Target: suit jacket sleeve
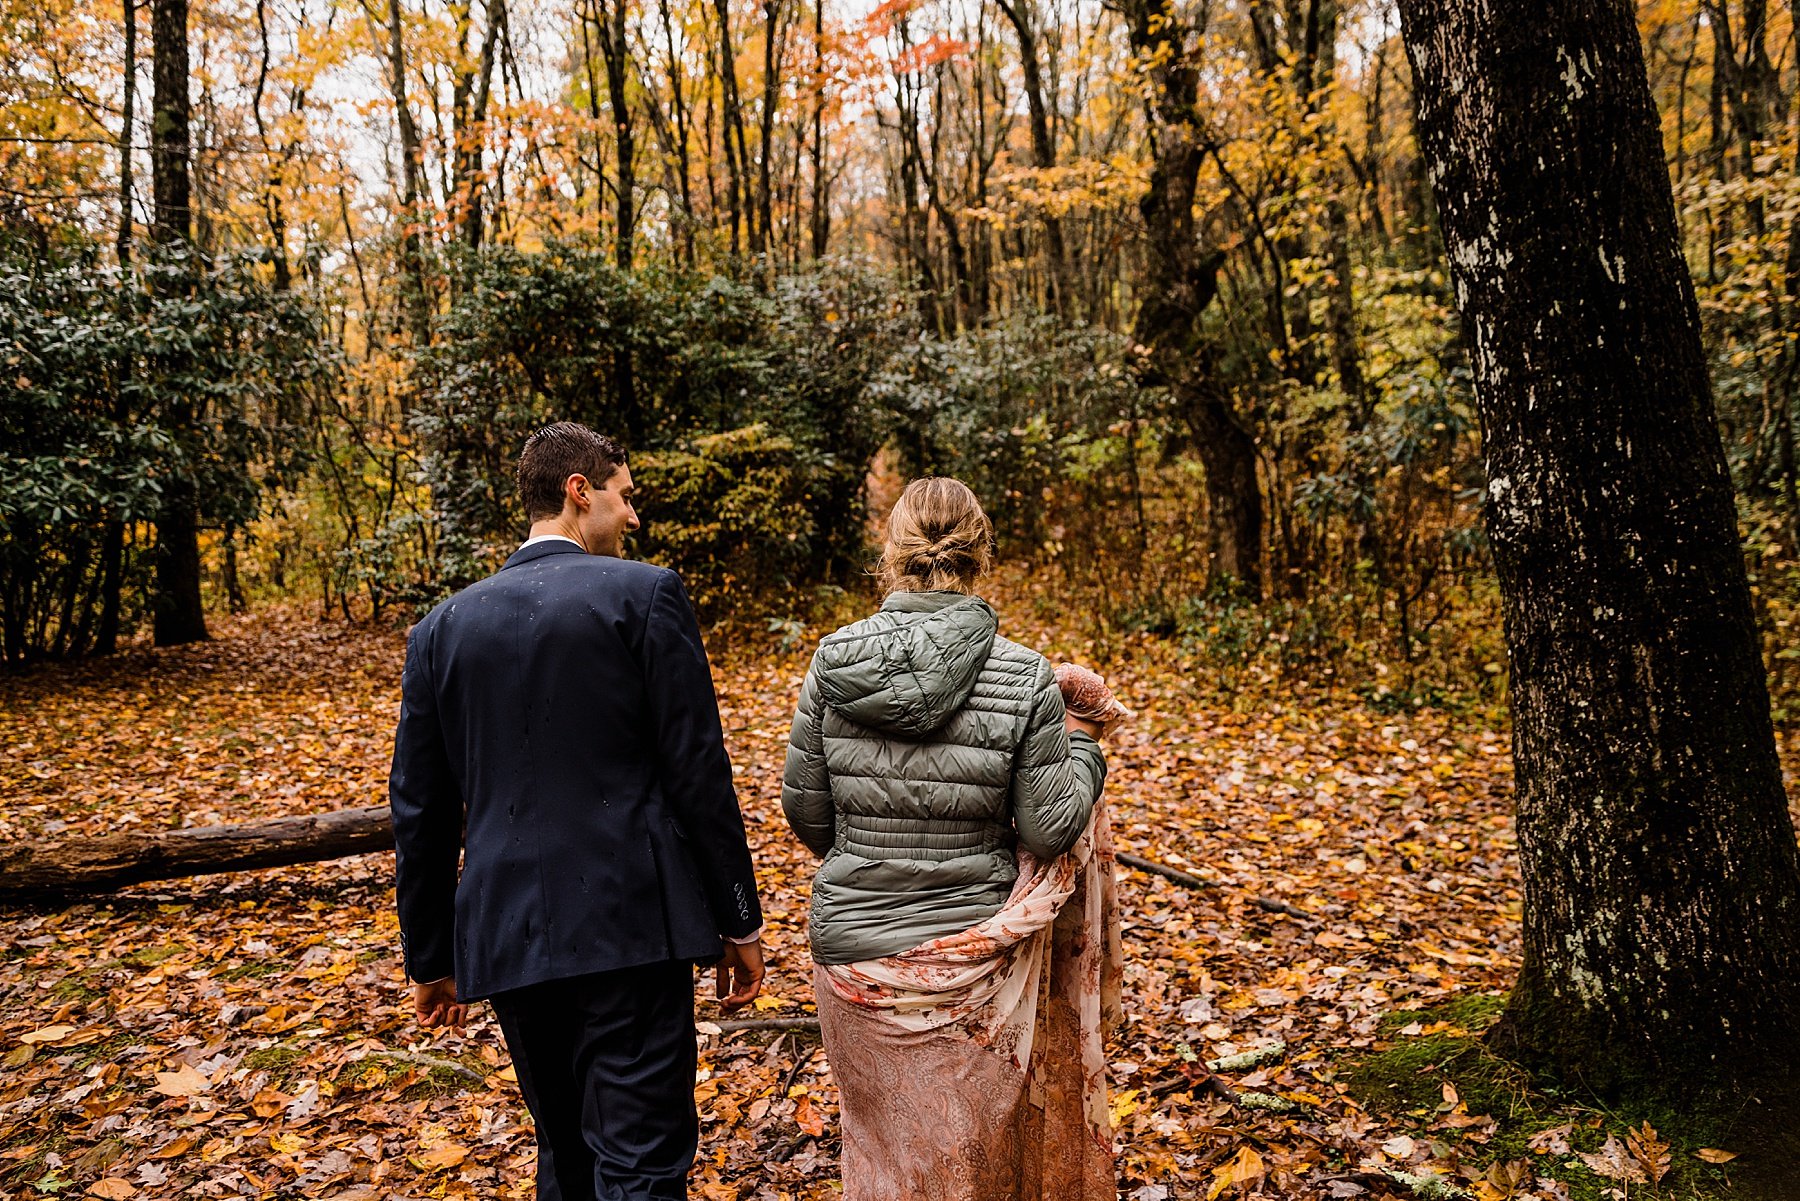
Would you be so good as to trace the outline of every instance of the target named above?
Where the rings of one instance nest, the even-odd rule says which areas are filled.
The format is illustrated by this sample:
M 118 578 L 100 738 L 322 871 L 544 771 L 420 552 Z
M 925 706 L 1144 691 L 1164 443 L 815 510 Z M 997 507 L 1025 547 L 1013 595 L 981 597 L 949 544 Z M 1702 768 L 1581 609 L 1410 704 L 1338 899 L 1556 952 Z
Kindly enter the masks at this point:
M 644 665 L 660 774 L 667 802 L 696 859 L 710 910 L 722 936 L 740 939 L 759 929 L 763 921 L 742 817 L 724 744 L 716 694 L 696 616 L 677 574 L 668 571 L 659 578 L 650 603 L 644 639 Z
M 785 760 L 781 805 L 791 829 L 814 854 L 824 857 L 835 840 L 835 815 L 823 745 L 822 716 L 816 676 L 810 669 L 805 679 L 791 728 Z
M 389 798 L 397 856 L 397 898 L 407 974 L 415 981 L 428 982 L 451 975 L 454 969 L 455 896 L 465 806 L 445 746 L 430 663 L 431 624 L 423 622 L 409 635 L 402 681 L 402 704 L 389 783 Z

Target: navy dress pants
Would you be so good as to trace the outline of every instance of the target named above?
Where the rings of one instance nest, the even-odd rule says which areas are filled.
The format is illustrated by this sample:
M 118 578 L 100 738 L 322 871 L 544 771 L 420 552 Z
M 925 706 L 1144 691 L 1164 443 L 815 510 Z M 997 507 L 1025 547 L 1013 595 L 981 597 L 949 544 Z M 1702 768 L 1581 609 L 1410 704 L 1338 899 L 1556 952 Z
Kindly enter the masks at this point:
M 491 997 L 515 1067 L 517 1078 L 535 1124 L 538 1147 L 537 1192 L 538 1201 L 684 1201 L 697 1148 L 698 1122 L 693 1096 L 696 1065 L 692 964 L 681 960 L 546 982 Z

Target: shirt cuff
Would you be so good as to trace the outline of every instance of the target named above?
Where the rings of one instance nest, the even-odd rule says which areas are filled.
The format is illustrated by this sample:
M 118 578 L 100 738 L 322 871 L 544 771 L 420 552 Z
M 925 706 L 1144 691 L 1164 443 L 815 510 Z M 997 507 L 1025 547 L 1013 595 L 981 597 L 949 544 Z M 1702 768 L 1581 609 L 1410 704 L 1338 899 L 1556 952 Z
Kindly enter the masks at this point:
M 741 937 L 723 936 L 726 942 L 736 945 L 747 945 L 758 942 L 762 939 L 766 927 L 765 923 L 749 934 Z

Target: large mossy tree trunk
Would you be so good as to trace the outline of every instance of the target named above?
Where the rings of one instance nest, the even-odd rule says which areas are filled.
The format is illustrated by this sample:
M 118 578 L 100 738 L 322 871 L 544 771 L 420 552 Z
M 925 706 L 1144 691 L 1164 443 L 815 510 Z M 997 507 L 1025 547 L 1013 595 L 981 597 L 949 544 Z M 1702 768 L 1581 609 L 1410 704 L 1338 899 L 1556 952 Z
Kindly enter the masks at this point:
M 184 264 L 193 242 L 190 181 L 188 0 L 152 0 L 153 102 L 151 144 L 153 214 L 152 235 L 160 253 Z M 163 647 L 207 638 L 201 587 L 199 488 L 185 470 L 164 481 L 157 521 L 156 573 L 152 606 L 154 642 Z M 197 415 L 191 399 L 170 405 L 163 423 L 181 445 L 192 448 Z M 166 363 L 160 369 L 177 372 L 180 364 Z
M 1800 1060 L 1800 859 L 1784 793 L 1727 469 L 1715 420 L 1692 283 L 1683 255 L 1633 8 L 1626 0 L 1569 5 L 1507 0 L 1401 0 L 1404 36 L 1415 74 L 1423 155 L 1433 179 L 1465 329 L 1473 345 L 1489 482 L 1487 515 L 1511 659 L 1520 856 L 1525 889 L 1522 974 L 1495 1037 L 1502 1049 L 1602 1088 L 1645 1089 L 1688 1101 L 1709 1088 L 1741 1085 Z

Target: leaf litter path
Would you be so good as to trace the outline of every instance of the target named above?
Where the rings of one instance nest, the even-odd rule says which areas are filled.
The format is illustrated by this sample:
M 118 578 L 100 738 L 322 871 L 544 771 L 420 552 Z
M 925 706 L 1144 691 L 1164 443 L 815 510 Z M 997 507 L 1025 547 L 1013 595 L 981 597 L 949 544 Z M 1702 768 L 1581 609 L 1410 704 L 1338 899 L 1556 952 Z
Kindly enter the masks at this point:
M 1120 848 L 1205 876 L 1219 886 L 1198 892 L 1137 872 L 1122 872 L 1128 1021 L 1111 1048 L 1123 1195 L 1139 1201 L 1230 1195 L 1281 1197 L 1388 1195 L 1372 1171 L 1384 1166 L 1459 1172 L 1454 1149 L 1383 1126 L 1347 1096 L 1334 1063 L 1344 1051 L 1376 1046 L 1383 1014 L 1504 988 L 1517 958 L 1518 900 L 1506 738 L 1498 726 L 1433 712 L 1384 717 L 1355 703 L 1289 687 L 1259 699 L 1221 697 L 1164 643 L 1115 643 L 1107 655 L 1032 618 L 1023 588 L 1003 629 L 1013 637 L 1102 669 L 1140 716 L 1111 745 L 1108 796 Z M 398 962 L 389 855 L 146 886 L 61 910 L 0 911 L 0 1196 L 528 1197 L 535 1153 L 498 1031 L 485 1010 L 463 1034 L 426 1034 L 413 1027 Z M 393 630 L 348 627 L 278 610 L 220 622 L 215 642 L 0 678 L 0 838 L 13 840 L 123 828 L 196 825 L 381 802 L 404 638 Z M 704 1135 L 695 1194 L 710 1200 L 836 1197 L 835 1101 L 827 1063 L 811 1035 L 709 1037 L 697 1089 Z M 812 861 L 787 832 L 778 807 L 782 750 L 805 655 L 748 642 L 714 649 L 722 709 L 770 920 L 771 975 L 755 1017 L 803 1016 L 811 1001 L 803 925 Z M 1292 1102 L 1293 1111 L 1237 1110 L 1194 1090 L 1192 1064 L 1279 1041 L 1287 1052 L 1230 1083 Z M 1450 1101 L 1421 1119 L 1480 1143 L 1484 1120 Z M 1305 921 L 1254 907 L 1259 893 L 1315 914 Z

